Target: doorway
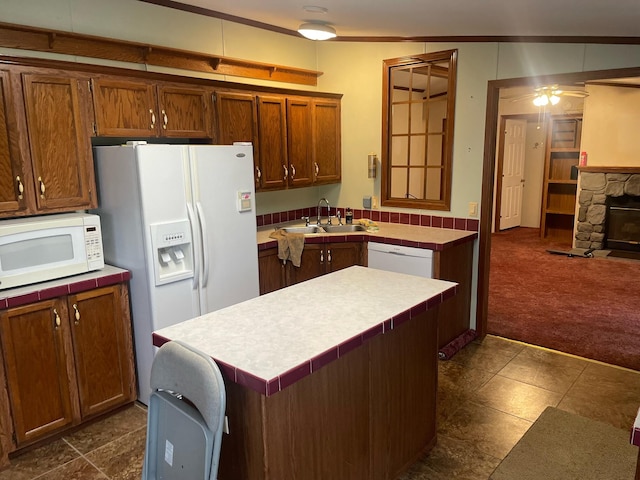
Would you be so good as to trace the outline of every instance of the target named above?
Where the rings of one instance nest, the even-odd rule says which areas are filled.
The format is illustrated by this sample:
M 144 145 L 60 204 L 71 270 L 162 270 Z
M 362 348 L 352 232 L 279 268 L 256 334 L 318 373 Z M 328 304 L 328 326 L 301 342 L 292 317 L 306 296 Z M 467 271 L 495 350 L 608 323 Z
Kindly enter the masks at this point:
M 540 216 L 542 197 L 542 183 L 544 171 L 546 124 L 545 118 L 537 114 L 516 114 L 500 115 L 497 141 L 496 178 L 494 194 L 495 206 L 493 231 L 497 232 L 519 226 L 535 228 L 540 227 Z
M 491 247 L 491 234 L 493 225 L 494 205 L 495 197 L 494 192 L 495 184 L 497 144 L 500 90 L 504 88 L 519 87 L 527 87 L 534 88 L 539 85 L 562 84 L 570 84 L 588 81 L 635 77 L 640 76 L 640 67 L 551 75 L 540 77 L 527 77 L 512 79 L 488 81 L 483 169 L 479 246 L 476 330 L 481 337 L 487 334 L 489 285 L 489 270 Z

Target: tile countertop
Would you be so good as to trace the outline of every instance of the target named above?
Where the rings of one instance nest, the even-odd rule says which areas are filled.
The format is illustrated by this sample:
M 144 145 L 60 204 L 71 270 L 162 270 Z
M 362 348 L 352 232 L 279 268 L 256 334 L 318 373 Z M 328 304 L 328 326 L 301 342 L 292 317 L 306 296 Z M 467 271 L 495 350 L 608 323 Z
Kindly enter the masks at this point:
M 348 233 L 322 233 L 305 235 L 305 243 L 317 243 L 353 241 L 370 241 L 421 248 L 440 251 L 458 244 L 475 240 L 478 236 L 477 232 L 471 231 L 390 223 L 376 222 L 379 227 L 378 231 L 372 232 L 364 231 Z M 275 229 L 274 225 L 258 227 L 257 236 L 257 242 L 260 250 L 277 246 L 277 242 L 269 236 Z M 284 222 L 277 225 L 279 226 L 304 225 L 298 221 L 293 222 Z
M 456 294 L 456 283 L 406 275 L 354 266 L 279 290 L 154 332 L 154 345 L 160 346 L 170 340 L 180 340 L 204 352 L 215 359 L 228 380 L 241 384 L 267 396 L 274 394 L 355 348 L 374 336 L 385 333 L 413 317 L 435 306 Z
M 0 290 L 0 310 L 10 308 L 56 297 L 116 284 L 124 282 L 130 279 L 130 271 L 109 265 L 105 265 L 103 269 L 63 278 L 5 290 Z

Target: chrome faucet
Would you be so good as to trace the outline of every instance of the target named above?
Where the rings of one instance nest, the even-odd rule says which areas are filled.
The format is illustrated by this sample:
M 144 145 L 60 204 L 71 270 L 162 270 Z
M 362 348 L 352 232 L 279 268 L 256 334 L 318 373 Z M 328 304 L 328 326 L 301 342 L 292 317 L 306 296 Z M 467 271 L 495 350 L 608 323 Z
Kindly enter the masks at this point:
M 321 203 L 323 202 L 326 204 L 327 208 L 327 215 L 328 219 L 327 221 L 327 225 L 331 225 L 330 205 L 329 204 L 328 200 L 325 198 L 321 198 L 318 203 L 317 210 L 317 225 L 321 225 Z

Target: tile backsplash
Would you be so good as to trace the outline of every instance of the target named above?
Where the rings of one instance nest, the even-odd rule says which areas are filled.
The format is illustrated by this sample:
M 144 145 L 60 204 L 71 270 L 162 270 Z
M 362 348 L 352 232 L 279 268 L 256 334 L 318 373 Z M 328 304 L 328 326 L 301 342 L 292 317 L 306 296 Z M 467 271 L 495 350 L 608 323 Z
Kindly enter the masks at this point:
M 365 218 L 373 221 L 439 228 L 452 229 L 479 232 L 479 220 L 475 218 L 463 218 L 447 217 L 432 215 L 425 215 L 400 212 L 391 212 L 375 210 L 371 210 L 353 209 L 353 216 L 354 220 Z M 310 217 L 311 223 L 314 223 L 318 211 L 316 206 L 306 208 L 267 214 L 257 216 L 257 227 L 273 225 L 286 222 L 300 220 L 305 216 Z M 326 207 L 321 207 L 321 215 L 326 218 L 327 211 Z M 343 220 L 346 208 L 338 207 Z M 336 208 L 332 208 L 331 213 L 335 215 Z

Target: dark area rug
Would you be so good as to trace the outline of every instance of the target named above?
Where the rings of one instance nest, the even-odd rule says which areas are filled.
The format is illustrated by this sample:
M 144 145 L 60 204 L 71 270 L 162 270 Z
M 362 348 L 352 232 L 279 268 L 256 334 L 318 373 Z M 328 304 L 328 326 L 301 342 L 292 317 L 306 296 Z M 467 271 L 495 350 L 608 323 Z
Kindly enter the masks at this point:
M 629 443 L 629 432 L 606 424 L 552 407 L 548 407 L 498 466 L 491 476 L 489 480 L 627 480 L 633 479 L 636 468 L 637 448 Z
M 519 228 L 492 234 L 488 316 L 488 333 L 640 371 L 640 261 L 620 258 L 588 258 L 549 254 L 546 249 L 569 250 L 569 246 L 539 239 L 539 229 Z
M 637 447 L 630 445 L 628 431 L 554 408 L 548 407 L 514 447 L 492 474 L 490 480 L 628 480 L 634 479 L 637 453 Z

